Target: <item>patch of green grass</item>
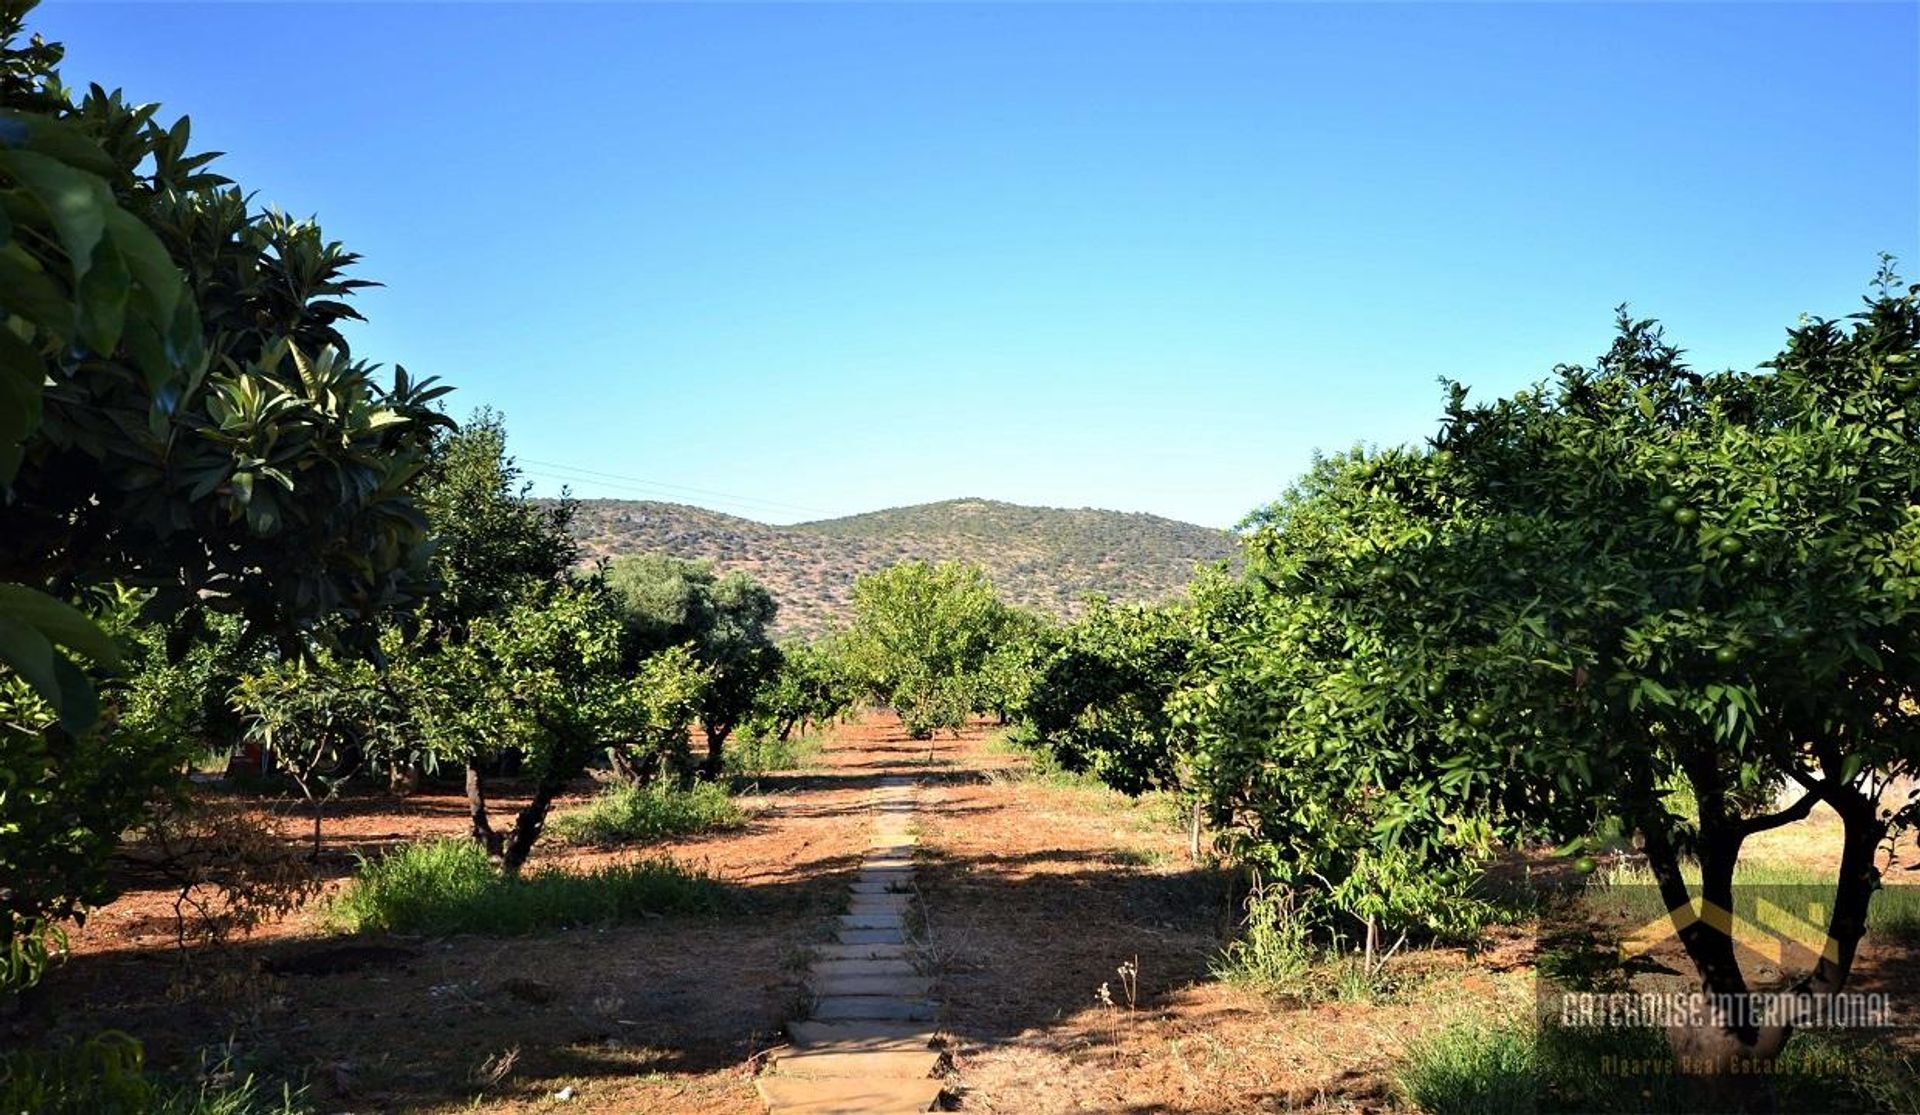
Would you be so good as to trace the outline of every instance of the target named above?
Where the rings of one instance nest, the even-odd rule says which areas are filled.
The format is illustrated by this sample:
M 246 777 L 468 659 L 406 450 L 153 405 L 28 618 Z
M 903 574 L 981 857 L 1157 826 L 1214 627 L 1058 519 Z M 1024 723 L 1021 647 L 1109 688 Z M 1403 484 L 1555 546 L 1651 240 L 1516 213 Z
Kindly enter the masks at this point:
M 198 1081 L 171 1086 L 158 1082 L 146 1071 L 141 1043 L 124 1033 L 110 1032 L 52 1049 L 20 1048 L 0 1054 L 0 1112 L 32 1112 L 36 1115 L 303 1115 L 309 1110 L 301 1101 L 301 1094 L 285 1086 L 276 1094 L 250 1074 L 240 1078 L 226 1059 L 206 1066 Z
M 1637 922 L 1650 921 L 1666 914 L 1650 869 L 1641 864 L 1621 863 L 1594 877 L 1582 899 L 1589 907 L 1622 915 Z M 1741 891 L 1800 888 L 1830 896 L 1835 883 L 1832 875 L 1797 865 L 1750 859 L 1737 865 L 1734 877 L 1736 914 L 1772 928 L 1775 918 L 1759 905 L 1746 900 Z M 1883 887 L 1874 894 L 1868 913 L 1868 934 L 1920 943 L 1920 886 L 1900 885 Z M 1696 864 L 1682 864 L 1682 872 L 1697 902 L 1700 873 Z
M 1539 1084 L 1534 1035 L 1518 1025 L 1468 1018 L 1453 1022 L 1411 1042 L 1395 1075 L 1395 1086 L 1410 1105 L 1429 1115 L 1532 1113 L 1538 1109 Z
M 664 859 L 609 866 L 580 874 L 549 867 L 515 878 L 503 877 L 478 845 L 461 839 L 411 845 L 382 859 L 364 862 L 349 888 L 331 905 L 331 921 L 344 931 L 380 931 L 434 935 L 459 934 L 519 935 L 575 926 L 616 923 L 650 915 L 711 911 L 721 906 L 722 886 L 711 877 Z
M 1127 847 L 1114 850 L 1107 855 L 1107 860 L 1115 865 L 1148 868 L 1161 868 L 1173 862 L 1172 856 L 1160 849 Z
M 1650 1029 L 1580 1030 L 1536 1027 L 1530 1017 L 1462 1015 L 1410 1043 L 1395 1073 L 1395 1085 L 1405 1101 L 1428 1115 L 1502 1115 L 1525 1112 L 1608 1112 L 1641 1113 L 1721 1110 L 1741 1099 L 1737 1094 L 1718 1093 L 1674 1071 L 1665 1033 Z M 1914 1066 L 1873 1037 L 1821 1031 L 1795 1034 L 1771 1077 L 1779 1111 L 1907 1112 L 1920 1111 L 1920 1082 Z
M 823 738 L 815 733 L 781 740 L 771 737 L 736 737 L 724 754 L 725 773 L 740 778 L 751 778 L 771 773 L 804 769 L 814 765 L 823 747 Z
M 663 780 L 644 787 L 622 785 L 607 789 L 587 805 L 561 813 L 554 818 L 551 827 L 555 835 L 570 844 L 611 845 L 659 840 L 679 836 L 744 827 L 748 816 L 733 800 L 724 786 L 706 781 L 684 789 Z

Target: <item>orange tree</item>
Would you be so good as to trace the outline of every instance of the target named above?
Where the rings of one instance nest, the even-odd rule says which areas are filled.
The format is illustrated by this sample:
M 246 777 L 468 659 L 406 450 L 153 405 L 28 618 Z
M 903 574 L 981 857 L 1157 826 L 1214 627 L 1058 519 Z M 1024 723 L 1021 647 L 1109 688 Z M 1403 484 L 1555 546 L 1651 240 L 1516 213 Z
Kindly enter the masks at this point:
M 838 644 L 843 662 L 869 695 L 896 708 L 912 739 L 931 739 L 937 729 L 961 729 L 973 706 L 1004 610 L 989 579 L 979 567 L 964 563 L 909 560 L 861 576 L 854 584 L 851 623 Z
M 1354 455 L 1324 464 L 1298 494 L 1252 520 L 1250 575 L 1266 595 L 1255 619 L 1187 698 L 1217 814 L 1252 853 L 1276 865 L 1344 857 L 1348 875 L 1322 871 L 1337 892 L 1374 860 L 1437 866 L 1498 836 L 1570 839 L 1619 817 L 1634 830 L 1669 907 L 1697 899 L 1731 911 L 1733 872 L 1749 836 L 1799 821 L 1824 802 L 1843 825 L 1828 926 L 1832 946 L 1793 991 L 1811 998 L 1845 987 L 1878 880 L 1877 849 L 1916 819 L 1912 801 L 1888 801 L 1887 787 L 1920 763 L 1920 448 L 1915 444 L 1920 325 L 1915 295 L 1884 272 L 1865 310 L 1846 323 L 1816 320 L 1790 331 L 1786 348 L 1760 374 L 1693 372 L 1651 323 L 1622 318 L 1619 339 L 1595 368 L 1561 366 L 1549 384 L 1480 406 L 1456 386 L 1433 451 Z M 1727 932 L 1706 918 L 1680 932 L 1704 991 L 1737 996 L 1748 988 Z M 1710 1063 L 1776 1056 L 1791 1032 L 1730 1019 L 1683 1036 Z M 1699 862 L 1698 896 L 1681 873 L 1686 857 Z M 1673 801 L 1673 787 L 1689 789 L 1698 817 Z
M 1093 597 L 1080 619 L 1056 632 L 1035 670 L 1020 709 L 1024 732 L 1035 745 L 1045 747 L 1065 770 L 1089 772 L 1119 791 L 1133 795 L 1177 784 L 1183 747 L 1169 708 L 1169 698 L 1186 676 L 1195 638 L 1189 608 L 1183 604 L 1129 604 Z

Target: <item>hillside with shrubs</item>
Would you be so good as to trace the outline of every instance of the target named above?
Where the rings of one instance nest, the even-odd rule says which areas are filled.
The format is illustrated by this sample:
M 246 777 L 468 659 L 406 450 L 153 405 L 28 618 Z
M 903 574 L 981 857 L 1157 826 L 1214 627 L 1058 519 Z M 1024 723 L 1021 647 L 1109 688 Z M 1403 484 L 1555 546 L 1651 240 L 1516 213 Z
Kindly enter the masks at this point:
M 815 635 L 846 614 L 856 578 L 905 560 L 962 560 L 983 568 L 1006 601 L 1066 618 L 1078 615 L 1089 592 L 1127 601 L 1151 602 L 1181 594 L 1197 566 L 1230 558 L 1233 543 L 1227 532 L 1141 513 L 1033 507 L 980 499 L 959 499 L 780 527 L 680 504 L 618 500 L 582 500 L 573 529 L 589 559 L 651 552 L 712 562 L 720 572 L 741 571 L 770 588 L 780 606 L 777 628 L 782 635 Z

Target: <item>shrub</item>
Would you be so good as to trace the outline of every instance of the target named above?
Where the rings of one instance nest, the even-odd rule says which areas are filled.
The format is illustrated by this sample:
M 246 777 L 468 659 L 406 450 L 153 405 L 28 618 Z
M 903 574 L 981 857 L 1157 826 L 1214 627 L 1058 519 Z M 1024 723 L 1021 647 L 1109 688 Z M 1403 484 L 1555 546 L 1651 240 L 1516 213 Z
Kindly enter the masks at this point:
M 719 783 L 698 783 L 684 789 L 662 781 L 642 786 L 621 785 L 607 789 L 588 805 L 556 816 L 553 827 L 557 836 L 572 844 L 606 845 L 657 840 L 676 836 L 739 828 L 746 823 L 746 815 Z
M 220 945 L 287 915 L 318 894 L 323 886 L 310 858 L 288 838 L 279 816 L 268 811 L 228 800 L 171 801 L 155 811 L 132 855 L 173 886 L 176 939 L 182 949 L 197 945 Z
M 334 922 L 345 931 L 379 931 L 441 935 L 464 933 L 514 935 L 585 925 L 615 923 L 648 915 L 708 911 L 719 907 L 721 893 L 715 879 L 663 859 L 610 866 L 579 874 L 549 867 L 521 876 L 503 876 L 494 870 L 485 851 L 467 840 L 445 840 L 412 846 L 376 861 L 365 861 L 350 888 L 333 904 Z

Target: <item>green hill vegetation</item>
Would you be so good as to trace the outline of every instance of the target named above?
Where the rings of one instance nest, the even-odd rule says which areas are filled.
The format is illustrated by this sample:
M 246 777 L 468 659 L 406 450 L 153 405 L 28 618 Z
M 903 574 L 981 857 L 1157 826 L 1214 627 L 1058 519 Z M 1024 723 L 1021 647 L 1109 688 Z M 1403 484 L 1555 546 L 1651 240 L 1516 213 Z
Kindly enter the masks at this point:
M 585 554 L 592 558 L 651 552 L 711 561 L 721 571 L 742 570 L 770 588 L 781 605 L 777 624 L 781 634 L 814 635 L 845 614 L 857 576 L 907 559 L 969 561 L 986 569 L 1004 600 L 1062 616 L 1078 615 L 1084 595 L 1095 592 L 1122 600 L 1153 601 L 1180 593 L 1197 565 L 1231 557 L 1234 545 L 1227 532 L 1146 514 L 1098 510 L 1031 507 L 980 499 L 958 499 L 779 527 L 686 505 L 643 501 L 583 500 L 573 526 Z

